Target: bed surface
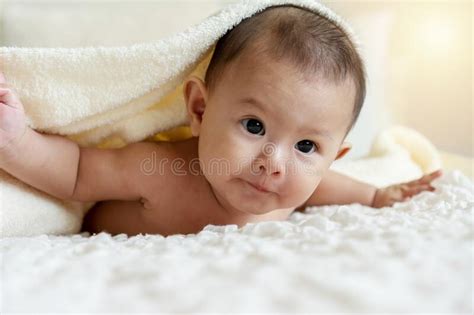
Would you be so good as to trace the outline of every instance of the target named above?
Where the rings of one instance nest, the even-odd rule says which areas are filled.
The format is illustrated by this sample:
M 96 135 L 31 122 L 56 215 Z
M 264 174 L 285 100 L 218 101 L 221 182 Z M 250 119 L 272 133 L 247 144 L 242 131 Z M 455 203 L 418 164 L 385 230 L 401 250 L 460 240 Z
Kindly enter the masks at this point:
M 176 235 L 165 238 L 158 235 L 142 235 L 128 238 L 124 235 L 111 236 L 105 233 L 89 237 L 87 233 L 70 236 L 41 236 L 26 238 L 5 238 L 0 240 L 2 258 L 2 311 L 57 312 L 147 312 L 241 312 L 245 311 L 312 312 L 465 312 L 472 312 L 473 203 L 473 182 L 459 171 L 446 172 L 435 184 L 436 191 L 423 193 L 404 203 L 400 203 L 391 208 L 375 209 L 359 205 L 329 206 L 307 208 L 305 213 L 294 213 L 288 221 L 248 224 L 239 230 L 236 226 L 208 226 L 196 235 Z

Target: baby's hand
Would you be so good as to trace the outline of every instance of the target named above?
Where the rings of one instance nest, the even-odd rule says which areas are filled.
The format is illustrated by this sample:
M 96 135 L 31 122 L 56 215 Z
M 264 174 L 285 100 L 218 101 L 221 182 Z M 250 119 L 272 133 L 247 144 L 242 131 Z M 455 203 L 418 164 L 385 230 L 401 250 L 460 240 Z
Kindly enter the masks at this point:
M 398 184 L 382 188 L 377 189 L 372 203 L 372 207 L 377 208 L 392 206 L 396 202 L 406 201 L 413 196 L 423 191 L 433 191 L 436 189 L 431 186 L 431 182 L 442 175 L 442 170 L 438 170 L 426 175 L 425 175 L 418 179 L 405 183 Z
M 4 150 L 7 146 L 20 140 L 26 130 L 26 120 L 23 106 L 17 95 L 14 92 L 8 85 L 2 73 L 0 71 L 0 150 Z

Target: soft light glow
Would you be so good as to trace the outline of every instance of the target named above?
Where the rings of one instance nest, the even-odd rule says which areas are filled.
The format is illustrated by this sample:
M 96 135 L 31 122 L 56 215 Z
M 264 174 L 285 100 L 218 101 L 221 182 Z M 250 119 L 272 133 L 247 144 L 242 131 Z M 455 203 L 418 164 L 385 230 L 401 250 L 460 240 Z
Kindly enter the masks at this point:
M 453 51 L 454 46 L 458 45 L 459 30 L 454 19 L 448 15 L 433 15 L 420 16 L 418 24 L 416 26 L 415 37 L 416 42 L 419 43 L 419 48 L 425 51 L 429 50 L 430 54 L 438 52 L 439 53 L 445 53 Z

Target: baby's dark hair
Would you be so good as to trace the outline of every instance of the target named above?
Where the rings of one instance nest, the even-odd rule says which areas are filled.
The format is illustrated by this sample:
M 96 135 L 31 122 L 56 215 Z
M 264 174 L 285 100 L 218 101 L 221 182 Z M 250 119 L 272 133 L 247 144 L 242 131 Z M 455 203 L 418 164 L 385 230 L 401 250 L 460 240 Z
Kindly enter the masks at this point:
M 205 81 L 210 93 L 214 89 L 227 64 L 236 59 L 251 45 L 255 54 L 263 53 L 279 60 L 289 61 L 297 67 L 301 72 L 311 74 L 321 74 L 326 78 L 336 83 L 343 81 L 350 75 L 356 87 L 356 92 L 351 122 L 346 133 L 350 131 L 357 120 L 366 96 L 366 74 L 364 64 L 348 34 L 340 27 L 327 18 L 307 9 L 291 5 L 279 5 L 270 7 L 245 19 L 219 39 L 216 46 L 205 76 Z

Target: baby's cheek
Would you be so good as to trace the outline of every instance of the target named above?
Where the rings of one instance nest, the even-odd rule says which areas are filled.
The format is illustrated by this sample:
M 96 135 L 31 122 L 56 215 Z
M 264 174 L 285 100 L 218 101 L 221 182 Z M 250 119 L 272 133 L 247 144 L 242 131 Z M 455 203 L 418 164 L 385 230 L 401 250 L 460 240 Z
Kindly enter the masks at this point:
M 231 170 L 231 174 L 237 177 L 241 177 L 244 173 L 246 178 L 250 175 L 254 175 L 252 172 L 252 166 L 250 154 L 244 152 L 234 151 L 228 153 L 225 159 L 227 160 Z
M 286 194 L 286 199 L 290 205 L 288 206 L 300 204 L 305 201 L 311 196 L 315 189 L 319 181 L 313 178 L 303 177 L 296 177 L 286 185 L 288 194 Z

